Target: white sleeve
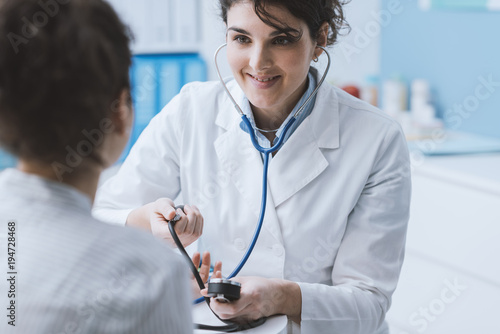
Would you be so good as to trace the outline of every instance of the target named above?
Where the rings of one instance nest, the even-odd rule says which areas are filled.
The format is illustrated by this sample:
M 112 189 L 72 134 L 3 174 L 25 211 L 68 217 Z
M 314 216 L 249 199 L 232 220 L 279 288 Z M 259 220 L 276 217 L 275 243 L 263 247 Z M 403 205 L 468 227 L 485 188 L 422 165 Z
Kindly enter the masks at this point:
M 180 93 L 157 115 L 153 119 L 140 136 L 117 173 L 103 184 L 97 191 L 93 212 L 94 217 L 105 222 L 124 225 L 129 214 L 132 210 L 163 197 L 175 199 L 180 192 L 179 169 L 179 140 L 185 118 L 182 112 L 183 100 L 188 98 Z
M 401 131 L 397 130 L 387 134 L 364 188 L 354 208 L 349 215 L 345 233 L 333 266 L 332 276 L 333 286 L 321 284 L 299 283 L 302 295 L 302 311 L 301 334 L 328 333 L 372 334 L 383 329 L 385 316 L 390 306 L 392 294 L 396 287 L 403 261 L 411 193 L 410 164 L 406 142 Z

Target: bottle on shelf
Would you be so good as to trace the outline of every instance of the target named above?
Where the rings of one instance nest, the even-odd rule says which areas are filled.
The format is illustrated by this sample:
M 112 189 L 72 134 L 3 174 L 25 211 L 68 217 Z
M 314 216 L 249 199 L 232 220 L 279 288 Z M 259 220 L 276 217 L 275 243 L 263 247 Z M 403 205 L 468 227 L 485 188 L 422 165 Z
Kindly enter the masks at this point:
M 431 102 L 431 96 L 429 83 L 423 79 L 416 79 L 412 81 L 411 88 L 411 92 L 410 109 L 412 116 L 413 120 L 418 123 L 430 123 L 434 121 L 435 117 L 435 110 Z
M 427 80 L 418 78 L 413 80 L 411 84 L 411 89 L 410 110 L 413 132 L 415 139 L 421 139 L 431 137 L 434 131 L 443 127 L 442 121 L 437 118 L 435 108 L 433 104 L 430 86 Z
M 361 94 L 361 99 L 375 106 L 378 106 L 378 90 L 379 92 L 378 85 L 379 81 L 378 76 L 374 75 L 370 75 L 365 78 L 366 84 L 362 87 Z
M 407 88 L 405 83 L 400 76 L 395 76 L 392 78 L 384 81 L 383 85 L 382 94 L 382 108 L 385 112 L 391 116 L 396 118 L 400 116 L 401 112 L 405 112 L 408 110 L 407 103 Z

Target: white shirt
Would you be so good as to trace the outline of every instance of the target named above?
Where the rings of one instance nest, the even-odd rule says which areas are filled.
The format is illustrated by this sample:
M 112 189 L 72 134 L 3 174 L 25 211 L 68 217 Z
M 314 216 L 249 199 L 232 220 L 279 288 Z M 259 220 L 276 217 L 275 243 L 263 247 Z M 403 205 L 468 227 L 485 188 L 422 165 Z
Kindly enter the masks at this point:
M 0 172 L 0 237 L 2 248 L 0 257 L 3 269 L 7 261 L 6 255 L 7 225 L 10 220 L 16 223 L 15 268 L 17 272 L 15 301 L 16 309 L 15 327 L 8 325 L 6 316 L 7 294 L 4 275 L 1 286 L 3 316 L 0 325 L 0 333 L 193 333 L 187 270 L 182 260 L 167 246 L 147 233 L 128 228 L 104 224 L 91 217 L 91 202 L 88 197 L 71 187 L 12 169 Z
M 281 278 L 298 282 L 302 295 L 301 334 L 333 333 L 369 334 L 386 332 L 384 317 L 390 306 L 392 294 L 396 286 L 403 260 L 411 190 L 409 157 L 405 138 L 398 124 L 379 110 L 326 83 L 319 90 L 312 112 L 298 127 L 269 163 L 267 210 L 262 230 L 254 251 L 240 274 Z M 94 214 L 106 221 L 123 224 L 131 210 L 162 197 L 176 198 L 181 191 L 185 203 L 198 205 L 204 218 L 204 230 L 199 243 L 199 251 L 211 251 L 212 259 L 223 261 L 223 275 L 229 274 L 242 257 L 253 235 L 260 209 L 263 164 L 247 133 L 240 128 L 240 118 L 219 82 L 188 84 L 151 122 L 141 135 L 117 174 L 99 189 Z M 244 93 L 233 79 L 227 85 L 238 103 L 245 103 Z

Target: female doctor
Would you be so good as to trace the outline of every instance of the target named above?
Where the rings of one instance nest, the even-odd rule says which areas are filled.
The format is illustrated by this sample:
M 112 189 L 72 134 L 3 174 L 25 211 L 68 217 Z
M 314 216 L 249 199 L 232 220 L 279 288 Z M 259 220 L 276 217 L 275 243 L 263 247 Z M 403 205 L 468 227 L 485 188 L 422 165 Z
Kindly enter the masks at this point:
M 225 304 L 213 302 L 212 307 L 221 318 L 247 320 L 283 313 L 290 318 L 289 333 L 386 333 L 384 320 L 402 266 L 410 197 L 409 158 L 403 133 L 397 123 L 377 109 L 325 83 L 306 106 L 284 138 L 284 144 L 273 155 L 269 164 L 267 208 L 262 230 L 253 253 L 235 280 L 242 284 L 242 297 L 237 301 Z M 250 243 L 259 215 L 263 158 L 253 147 L 249 134 L 220 82 L 189 83 L 152 121 L 142 134 L 117 174 L 100 189 L 95 214 L 103 220 L 150 229 L 154 235 L 170 239 L 165 220 L 174 216 L 173 201 L 181 192 L 186 212 L 176 228 L 185 246 L 199 238 L 198 249 L 210 251 L 212 258 L 223 261 L 223 276 L 236 266 Z M 268 147 L 279 139 L 288 120 L 311 94 L 322 75 L 310 66 L 322 53 L 320 46 L 332 45 L 344 23 L 342 4 L 339 0 L 220 0 L 223 19 L 227 27 L 227 56 L 234 78 L 226 82 L 230 93 L 250 120 L 261 145 Z

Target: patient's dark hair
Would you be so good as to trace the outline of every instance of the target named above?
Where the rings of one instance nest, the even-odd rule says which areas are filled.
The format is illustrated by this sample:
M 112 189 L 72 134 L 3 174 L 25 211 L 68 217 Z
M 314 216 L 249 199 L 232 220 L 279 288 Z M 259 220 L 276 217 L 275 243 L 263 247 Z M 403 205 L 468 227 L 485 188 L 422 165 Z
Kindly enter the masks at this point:
M 0 0 L 0 143 L 8 151 L 25 160 L 49 163 L 61 160 L 66 153 L 66 146 L 74 148 L 84 137 L 82 132 L 98 129 L 102 120 L 111 115 L 113 104 L 124 89 L 129 89 L 129 70 L 131 59 L 129 31 L 108 3 L 102 0 Z
M 333 45 L 336 41 L 342 29 L 349 27 L 344 17 L 343 6 L 350 1 L 334 0 L 219 0 L 220 4 L 222 20 L 227 24 L 227 14 L 232 5 L 245 2 L 253 2 L 255 12 L 263 22 L 288 36 L 292 40 L 298 40 L 302 36 L 302 32 L 297 31 L 288 26 L 274 17 L 266 10 L 266 6 L 277 6 L 285 8 L 294 16 L 306 22 L 309 29 L 311 38 L 315 41 L 318 37 L 320 28 L 323 23 L 327 22 L 329 26 L 327 45 Z

